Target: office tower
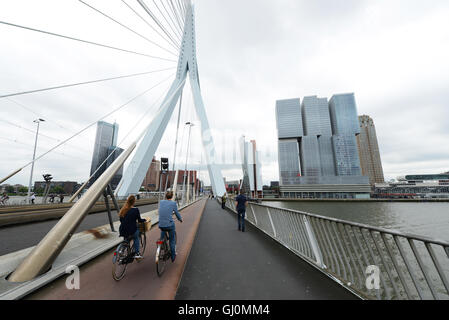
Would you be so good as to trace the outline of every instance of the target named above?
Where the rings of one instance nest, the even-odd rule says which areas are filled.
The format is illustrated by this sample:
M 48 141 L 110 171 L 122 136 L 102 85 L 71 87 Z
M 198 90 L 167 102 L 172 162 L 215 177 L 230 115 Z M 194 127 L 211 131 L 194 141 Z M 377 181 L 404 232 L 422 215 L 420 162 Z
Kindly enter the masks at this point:
M 116 146 L 112 146 L 108 148 L 108 155 L 109 155 L 113 152 L 114 152 L 108 159 L 106 163 L 106 168 L 108 168 L 120 155 L 124 150 L 125 149 L 119 148 L 114 147 Z M 110 183 L 113 190 L 115 190 L 120 182 L 122 178 L 123 174 L 123 165 L 117 172 L 114 176 Z
M 376 183 L 384 183 L 384 177 L 380 154 L 377 137 L 375 126 L 372 118 L 366 115 L 363 115 L 358 117 L 361 133 L 357 137 L 357 141 L 360 160 L 362 173 L 364 176 L 368 176 L 370 180 L 370 184 L 373 185 Z
M 354 94 L 341 94 L 333 96 L 329 102 L 326 98 L 319 98 L 315 96 L 309 96 L 304 98 L 301 105 L 299 99 L 279 100 L 276 104 L 276 116 L 278 136 L 278 148 L 280 185 L 280 192 L 282 197 L 327 198 L 370 198 L 370 188 L 367 177 L 362 176 L 356 138 L 360 131 Z
M 338 176 L 361 176 L 360 162 L 357 145 L 356 136 L 360 134 L 360 127 L 358 121 L 357 109 L 354 94 L 344 94 L 334 95 L 330 100 L 329 105 L 333 135 L 332 141 L 334 149 L 334 154 L 336 166 L 336 172 Z
M 117 123 L 111 124 L 101 121 L 97 122 L 97 128 L 93 156 L 92 158 L 90 175 L 92 176 L 104 161 L 105 162 L 95 174 L 91 180 L 89 185 L 92 185 L 104 172 L 107 168 L 112 162 L 110 161 L 106 162 L 105 161 L 113 150 L 114 150 L 117 144 L 117 141 L 119 125 Z M 121 171 L 124 168 L 121 168 L 118 173 L 113 180 L 120 180 L 119 176 Z M 110 157 L 116 158 L 119 154 L 115 154 Z
M 278 136 L 278 149 L 279 173 L 281 184 L 286 185 L 293 185 L 299 183 L 299 178 L 301 174 L 300 168 L 299 149 L 298 139 L 303 136 L 303 123 L 302 119 L 300 99 L 289 99 L 285 100 L 280 100 L 276 102 L 276 120 Z
M 358 135 L 360 132 L 360 127 L 359 127 L 357 110 L 354 93 L 348 94 L 341 94 L 335 95 L 330 99 L 329 103 L 329 107 L 331 119 L 332 131 L 334 135 Z
M 278 141 L 278 157 L 279 169 L 280 185 L 292 185 L 299 184 L 301 175 L 300 168 L 299 152 L 298 139 L 284 139 Z
M 284 139 L 302 137 L 303 135 L 303 125 L 301 111 L 300 99 L 289 99 L 287 100 L 281 100 L 277 101 L 276 106 L 276 119 L 278 134 L 278 139 Z
M 310 172 L 308 163 L 313 162 L 315 164 L 312 170 L 313 174 L 304 174 L 304 176 L 312 175 L 315 176 L 335 176 L 335 164 L 333 148 L 331 139 L 332 135 L 332 130 L 330 116 L 329 106 L 327 98 L 319 98 L 316 96 L 310 96 L 303 99 L 301 110 L 302 112 L 304 131 L 305 136 L 310 137 L 313 141 L 313 146 L 309 144 L 307 152 L 303 151 L 304 163 L 302 165 L 302 171 Z M 307 159 L 307 154 L 310 154 L 311 159 Z
M 332 138 L 333 145 L 335 153 L 334 153 L 336 162 L 337 176 L 361 176 L 360 160 L 358 154 L 356 138 L 355 136 L 345 135 L 334 135 Z
M 261 172 L 261 165 L 259 159 L 259 154 L 257 151 L 256 141 L 252 140 L 246 143 L 244 135 L 240 140 L 240 144 L 242 160 L 242 169 L 243 173 L 242 188 L 246 193 L 250 193 L 252 197 L 257 198 L 262 197 L 263 188 L 263 184 Z
M 316 96 L 312 96 L 303 98 L 302 107 L 302 114 L 304 129 L 304 135 L 309 136 L 331 136 L 332 134 L 329 106 L 327 98 L 319 98 Z

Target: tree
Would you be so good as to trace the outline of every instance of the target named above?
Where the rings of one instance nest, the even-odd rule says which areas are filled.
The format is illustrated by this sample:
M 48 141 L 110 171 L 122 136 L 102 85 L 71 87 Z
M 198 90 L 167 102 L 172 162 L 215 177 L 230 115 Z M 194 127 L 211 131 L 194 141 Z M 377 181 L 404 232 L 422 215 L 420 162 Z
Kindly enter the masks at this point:
M 28 191 L 28 187 L 22 186 L 24 187 L 19 187 L 18 189 L 18 193 L 27 193 Z
M 7 193 L 15 193 L 14 187 L 12 186 L 8 186 L 5 188 Z
M 50 193 L 60 194 L 64 194 L 64 189 L 60 186 L 56 186 L 52 188 L 51 187 Z

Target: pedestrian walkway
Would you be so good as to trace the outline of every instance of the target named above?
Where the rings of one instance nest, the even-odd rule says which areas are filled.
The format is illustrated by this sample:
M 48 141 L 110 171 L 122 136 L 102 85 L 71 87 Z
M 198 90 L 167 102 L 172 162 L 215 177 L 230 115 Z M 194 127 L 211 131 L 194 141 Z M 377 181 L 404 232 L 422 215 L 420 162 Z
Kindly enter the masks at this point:
M 184 300 L 207 300 L 211 299 L 224 300 L 243 300 L 247 299 L 262 300 L 292 300 L 357 299 L 351 293 L 254 227 L 246 221 L 246 232 L 238 232 L 237 216 L 229 211 L 221 209 L 220 205 L 214 200 L 208 200 L 181 281 L 175 299 Z

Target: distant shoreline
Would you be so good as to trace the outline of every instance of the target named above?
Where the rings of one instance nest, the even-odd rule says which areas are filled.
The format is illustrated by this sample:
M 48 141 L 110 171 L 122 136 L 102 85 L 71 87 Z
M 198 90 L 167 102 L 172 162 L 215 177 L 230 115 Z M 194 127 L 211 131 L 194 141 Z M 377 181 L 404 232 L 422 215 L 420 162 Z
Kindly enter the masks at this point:
M 273 202 L 283 201 L 288 202 L 449 202 L 449 198 L 447 199 L 302 199 L 280 198 L 263 198 L 262 201 Z

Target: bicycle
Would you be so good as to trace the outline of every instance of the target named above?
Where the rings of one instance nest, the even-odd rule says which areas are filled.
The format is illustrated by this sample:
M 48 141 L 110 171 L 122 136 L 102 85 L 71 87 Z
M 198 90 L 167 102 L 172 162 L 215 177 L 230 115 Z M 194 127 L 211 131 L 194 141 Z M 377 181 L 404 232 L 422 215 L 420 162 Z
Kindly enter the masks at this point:
M 164 240 L 159 240 L 155 243 L 157 243 L 157 247 L 155 259 L 156 265 L 156 270 L 159 277 L 161 277 L 164 271 L 165 271 L 165 267 L 167 260 L 171 259 L 171 250 L 169 244 L 169 235 L 168 231 L 164 231 Z M 174 240 L 176 244 L 177 235 L 175 230 Z
M 124 239 L 118 246 L 113 255 L 113 262 L 112 275 L 114 280 L 119 281 L 123 279 L 125 275 L 126 269 L 128 264 L 133 263 L 135 259 L 134 257 L 136 253 L 134 247 L 134 236 L 129 236 Z M 139 234 L 140 242 L 140 253 L 143 257 L 146 246 L 146 234 L 140 230 L 140 236 Z M 141 261 L 141 259 L 137 259 L 137 263 Z

